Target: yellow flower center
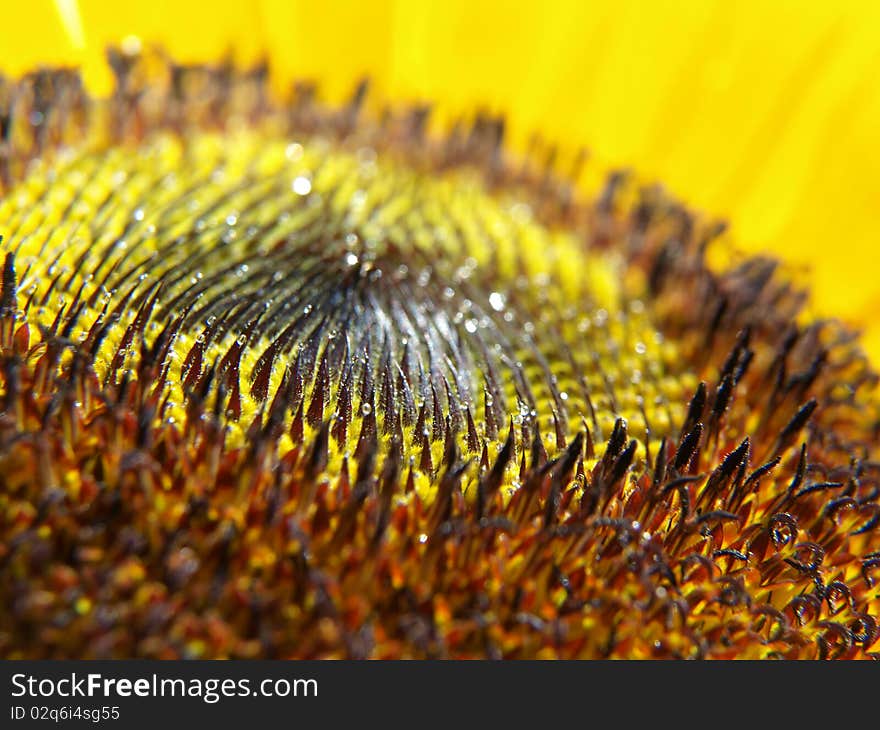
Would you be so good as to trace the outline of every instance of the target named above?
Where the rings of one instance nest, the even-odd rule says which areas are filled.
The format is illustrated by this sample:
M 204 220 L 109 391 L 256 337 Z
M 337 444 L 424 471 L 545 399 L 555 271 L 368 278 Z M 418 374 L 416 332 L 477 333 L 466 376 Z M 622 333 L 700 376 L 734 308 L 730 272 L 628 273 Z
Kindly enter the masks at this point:
M 597 444 L 604 443 L 618 416 L 629 420 L 630 432 L 646 444 L 680 420 L 695 381 L 683 373 L 677 351 L 651 324 L 642 278 L 629 276 L 619 253 L 591 251 L 573 232 L 550 229 L 536 221 L 529 205 L 511 193 L 491 195 L 474 170 L 429 175 L 364 145 L 350 150 L 317 135 L 294 139 L 258 127 L 230 133 L 159 134 L 140 144 L 70 150 L 39 163 L 0 206 L 0 228 L 7 232 L 6 249 L 15 251 L 28 318 L 61 334 L 91 354 L 99 378 L 105 382 L 134 377 L 145 351 L 161 351 L 162 419 L 184 422 L 187 399 L 207 389 L 219 390 L 232 441 L 239 444 L 248 426 L 274 403 L 294 426 L 294 440 L 282 439 L 281 449 L 293 448 L 299 434 L 329 425 L 335 456 L 350 455 L 369 429 L 380 439 L 399 439 L 405 452 L 416 457 L 429 478 L 451 438 L 461 451 L 480 453 L 485 442 L 504 442 L 511 423 L 528 438 L 543 433 L 551 449 L 587 426 Z

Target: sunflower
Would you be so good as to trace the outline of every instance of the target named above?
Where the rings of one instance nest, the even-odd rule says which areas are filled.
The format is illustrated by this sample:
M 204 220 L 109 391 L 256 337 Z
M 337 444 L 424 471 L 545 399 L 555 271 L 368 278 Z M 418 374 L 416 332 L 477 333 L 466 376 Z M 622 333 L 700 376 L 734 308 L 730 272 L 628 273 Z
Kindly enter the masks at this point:
M 0 93 L 0 231 L 4 256 L 0 306 L 0 648 L 6 657 L 139 657 L 870 658 L 877 638 L 879 544 L 876 378 L 854 332 L 829 311 L 864 324 L 872 303 L 869 266 L 842 273 L 873 234 L 871 145 L 859 145 L 873 111 L 850 103 L 865 96 L 873 56 L 860 41 L 873 7 L 741 9 L 722 4 L 592 7 L 568 2 L 539 17 L 486 3 L 462 11 L 343 3 L 337 14 L 275 3 L 174 4 L 112 11 L 99 2 L 61 0 L 27 9 Z M 808 309 L 797 257 L 820 260 Z M 857 157 L 827 147 L 843 135 L 860 148 Z M 721 222 L 700 209 L 731 216 L 734 235 Z

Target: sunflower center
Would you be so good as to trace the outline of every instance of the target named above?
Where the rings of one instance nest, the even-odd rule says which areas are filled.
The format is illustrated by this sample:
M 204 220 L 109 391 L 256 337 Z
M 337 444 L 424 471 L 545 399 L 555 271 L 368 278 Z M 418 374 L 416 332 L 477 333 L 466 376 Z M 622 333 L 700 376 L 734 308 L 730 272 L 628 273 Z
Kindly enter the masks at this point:
M 275 402 L 287 412 L 295 435 L 328 423 L 341 451 L 348 451 L 367 429 L 418 448 L 455 439 L 461 448 L 479 453 L 483 443 L 504 440 L 511 422 L 529 438 L 543 433 L 552 445 L 588 425 L 597 441 L 605 439 L 618 416 L 629 420 L 631 432 L 647 442 L 681 419 L 678 408 L 693 386 L 678 368 L 676 352 L 652 326 L 636 284 L 624 282 L 624 263 L 610 254 L 593 253 L 571 233 L 550 230 L 536 222 L 525 202 L 487 194 L 478 178 L 462 171 L 429 176 L 367 149 L 343 150 L 320 138 L 290 140 L 252 129 L 224 134 L 158 135 L 137 146 L 68 153 L 33 171 L 6 199 L 0 212 L 7 248 L 16 252 L 28 316 L 90 351 L 104 382 L 132 376 L 145 347 L 161 351 L 165 393 L 163 416 L 178 419 L 193 393 L 222 387 L 225 417 L 235 434 Z
M 347 107 L 325 110 L 305 86 L 279 107 L 268 97 L 264 69 L 165 66 L 154 74 L 140 59 L 110 51 L 118 86 L 109 100 L 88 99 L 70 72 L 38 72 L 0 101 L 0 235 L 0 515 L 4 515 L 0 579 L 0 651 L 25 656 L 719 656 L 866 656 L 875 639 L 877 494 L 875 378 L 845 332 L 833 325 L 796 326 L 801 296 L 772 278 L 773 263 L 755 259 L 719 275 L 706 267 L 706 248 L 715 231 L 651 188 L 623 207 L 620 175 L 592 203 L 580 203 L 553 163 L 515 163 L 499 147 L 503 124 L 483 117 L 439 140 L 426 137 L 422 109 L 359 121 L 362 86 Z

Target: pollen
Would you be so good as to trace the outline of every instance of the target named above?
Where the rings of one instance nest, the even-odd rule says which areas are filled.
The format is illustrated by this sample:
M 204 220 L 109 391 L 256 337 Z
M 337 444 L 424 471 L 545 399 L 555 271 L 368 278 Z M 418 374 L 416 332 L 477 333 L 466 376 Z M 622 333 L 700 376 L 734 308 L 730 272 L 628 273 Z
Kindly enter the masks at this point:
M 664 194 L 616 172 L 593 198 L 584 197 L 554 151 L 514 161 L 503 152 L 503 120 L 478 116 L 438 138 L 426 133 L 426 109 L 397 109 L 375 119 L 362 110 L 365 85 L 341 108 L 324 108 L 308 84 L 281 100 L 269 93 L 266 68 L 183 67 L 127 51 L 110 51 L 117 87 L 109 99 L 90 99 L 73 71 L 42 71 L 1 88 L 3 277 L 0 294 L 0 651 L 6 657 L 563 657 L 868 658 L 878 635 L 877 381 L 852 335 L 836 322 L 801 323 L 802 296 L 763 258 L 714 269 L 705 262 L 722 229 Z

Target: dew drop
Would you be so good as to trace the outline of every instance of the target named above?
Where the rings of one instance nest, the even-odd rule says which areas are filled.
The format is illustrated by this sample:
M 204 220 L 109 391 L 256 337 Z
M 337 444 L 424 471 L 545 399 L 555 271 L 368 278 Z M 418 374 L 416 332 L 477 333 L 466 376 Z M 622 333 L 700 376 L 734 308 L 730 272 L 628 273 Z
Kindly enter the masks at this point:
M 292 188 L 293 192 L 299 195 L 304 196 L 309 194 L 312 188 L 311 180 L 303 176 L 299 176 L 292 182 Z

